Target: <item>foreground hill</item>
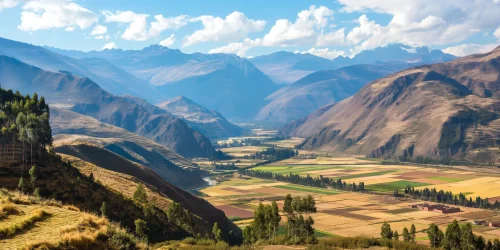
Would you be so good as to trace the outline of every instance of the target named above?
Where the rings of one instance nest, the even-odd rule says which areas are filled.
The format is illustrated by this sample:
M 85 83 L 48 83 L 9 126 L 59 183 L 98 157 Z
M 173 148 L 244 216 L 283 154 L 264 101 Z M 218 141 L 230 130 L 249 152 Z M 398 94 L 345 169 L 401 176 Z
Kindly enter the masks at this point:
M 28 65 L 10 57 L 0 56 L 0 81 L 3 87 L 17 89 L 23 94 L 36 92 L 45 96 L 48 102 L 52 104 L 59 104 L 76 112 L 93 117 L 102 122 L 117 126 L 155 141 L 186 157 L 212 157 L 215 151 L 207 138 L 187 125 L 184 121 L 169 114 L 165 111 L 140 99 L 124 96 L 115 96 L 103 90 L 94 82 L 87 78 L 67 73 L 57 73 L 46 71 L 36 67 Z
M 410 66 L 405 63 L 395 63 L 391 64 L 374 64 L 370 65 L 366 64 L 350 66 L 334 70 L 324 71 L 320 71 L 310 74 L 303 78 L 291 84 L 280 89 L 265 99 L 271 102 L 259 111 L 255 120 L 267 121 L 289 122 L 306 116 L 315 110 L 323 106 L 331 103 L 340 101 L 354 94 L 367 83 L 376 79 L 390 74 Z
M 427 47 L 416 47 L 416 48 L 401 44 L 392 44 L 385 47 L 379 47 L 372 50 L 365 50 L 354 56 L 353 58 L 340 56 L 332 60 L 309 54 L 294 53 L 282 51 L 266 55 L 260 56 L 250 59 L 254 65 L 269 76 L 275 83 L 284 83 L 288 84 L 293 83 L 310 74 L 317 71 L 332 70 L 348 66 L 359 64 L 394 63 L 408 63 L 425 64 L 450 61 L 455 58 L 453 55 L 447 54 L 439 50 L 431 50 Z
M 239 136 L 243 133 L 243 129 L 238 126 L 231 123 L 217 111 L 208 109 L 183 96 L 179 96 L 156 105 L 159 107 L 178 117 L 183 118 L 191 127 L 205 135 L 211 139 Z
M 499 86 L 500 72 L 500 47 L 489 53 L 469 56 L 446 63 L 417 67 L 399 72 L 373 82 L 363 88 L 353 96 L 309 117 L 289 125 L 282 133 L 307 137 L 302 147 L 358 154 L 362 154 L 373 157 L 392 157 L 399 156 L 405 159 L 415 160 L 422 157 L 441 159 L 449 157 L 482 163 L 500 163 L 498 151 L 500 128 L 500 90 Z
M 27 64 L 32 65 L 47 71 L 57 72 L 62 71 L 69 72 L 73 74 L 85 77 L 97 83 L 105 90 L 114 94 L 119 95 L 129 94 L 138 96 L 153 101 L 162 99 L 161 95 L 148 85 L 146 81 L 140 79 L 120 68 L 101 58 L 88 58 L 76 59 L 63 55 L 42 47 L 6 39 L 0 37 L 0 55 L 8 56 L 14 58 Z
M 153 141 L 137 135 L 124 129 L 100 122 L 94 118 L 82 115 L 71 111 L 53 107 L 51 110 L 51 120 L 52 133 L 54 136 L 54 144 L 57 152 L 58 148 L 77 143 L 84 143 L 98 147 L 103 147 L 133 162 L 146 166 L 156 172 L 163 178 L 171 183 L 187 190 L 206 184 L 202 179 L 203 173 L 200 169 L 184 158 L 171 150 Z
M 172 98 L 181 95 L 193 100 L 210 109 L 215 109 L 227 117 L 238 118 L 248 118 L 256 114 L 259 108 L 263 106 L 265 97 L 275 91 L 278 87 L 263 73 L 247 60 L 234 55 L 218 54 L 203 54 L 199 53 L 185 54 L 178 50 L 174 50 L 160 45 L 152 45 L 141 50 L 126 50 L 116 49 L 100 51 L 91 51 L 86 53 L 71 51 L 67 51 L 68 55 L 83 58 L 95 57 L 104 59 L 124 69 L 133 75 L 149 83 L 159 92 Z M 57 50 L 61 53 L 66 53 L 62 50 Z
M 155 202 L 160 209 L 167 211 L 168 207 L 172 201 L 179 203 L 185 209 L 194 215 L 194 225 L 195 229 L 186 229 L 194 234 L 198 233 L 203 234 L 211 232 L 211 228 L 216 221 L 229 238 L 229 231 L 239 232 L 239 229 L 225 216 L 223 212 L 214 207 L 204 199 L 196 197 L 181 189 L 169 183 L 149 168 L 130 161 L 120 156 L 109 150 L 91 145 L 78 143 L 71 145 L 57 146 L 56 151 L 73 157 L 65 157 L 82 172 L 88 174 L 93 173 L 96 180 L 101 180 L 107 186 L 128 197 L 133 199 L 133 193 L 139 183 L 145 183 L 149 189 L 151 195 L 150 199 Z

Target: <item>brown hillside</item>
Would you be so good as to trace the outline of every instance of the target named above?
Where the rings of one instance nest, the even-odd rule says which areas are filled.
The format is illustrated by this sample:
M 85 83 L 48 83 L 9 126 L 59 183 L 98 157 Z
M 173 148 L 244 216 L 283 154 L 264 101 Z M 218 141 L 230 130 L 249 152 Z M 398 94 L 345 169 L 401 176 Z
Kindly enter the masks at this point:
M 446 63 L 427 65 L 402 71 L 375 81 L 363 88 L 353 96 L 331 107 L 321 115 L 313 115 L 294 129 L 288 129 L 282 133 L 308 137 L 303 147 L 358 154 L 363 154 L 374 157 L 386 157 L 401 156 L 412 158 L 419 156 L 435 158 L 452 157 L 483 163 L 500 163 L 499 147 L 500 143 L 500 90 L 500 47 L 489 53 L 470 56 Z
M 56 149 L 61 145 L 76 143 L 85 143 L 103 147 L 129 160 L 148 167 L 152 169 L 162 177 L 171 183 L 185 189 L 191 189 L 206 183 L 202 180 L 203 173 L 200 169 L 184 158 L 171 150 L 153 141 L 137 135 L 124 129 L 103 123 L 91 117 L 82 115 L 74 112 L 58 108 L 51 108 L 51 123 Z
M 127 179 L 137 182 L 137 180 L 147 184 L 158 192 L 162 194 L 169 199 L 180 203 L 182 207 L 200 218 L 205 225 L 201 225 L 198 223 L 201 228 L 205 228 L 208 233 L 214 222 L 218 223 L 227 236 L 230 230 L 236 233 L 240 230 L 227 218 L 223 212 L 217 209 L 203 199 L 196 197 L 166 181 L 154 172 L 148 168 L 130 161 L 106 149 L 84 144 L 75 144 L 73 145 L 63 145 L 58 147 L 57 151 L 67 155 L 73 156 L 107 170 L 133 177 Z M 123 192 L 126 195 L 130 192 Z M 114 185 L 110 185 L 112 189 Z

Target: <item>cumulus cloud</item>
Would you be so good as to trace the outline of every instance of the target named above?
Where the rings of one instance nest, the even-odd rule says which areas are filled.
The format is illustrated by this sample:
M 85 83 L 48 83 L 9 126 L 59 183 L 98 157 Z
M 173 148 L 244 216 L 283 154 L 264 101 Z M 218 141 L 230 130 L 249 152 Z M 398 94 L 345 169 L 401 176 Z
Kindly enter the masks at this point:
M 21 24 L 17 27 L 23 31 L 33 31 L 50 29 L 55 28 L 65 28 L 66 31 L 73 31 L 77 26 L 81 29 L 85 29 L 97 22 L 97 15 L 91 11 L 73 2 L 62 0 L 47 0 L 45 1 L 29 1 L 24 4 L 22 8 L 23 10 L 21 14 Z
M 219 42 L 227 42 L 239 40 L 246 38 L 249 33 L 262 31 L 266 24 L 266 21 L 262 20 L 255 20 L 247 18 L 243 13 L 235 11 L 224 18 L 207 15 L 190 19 L 190 22 L 201 22 L 203 27 L 203 28 L 195 31 L 191 34 L 185 37 L 183 45 L 185 47 L 204 42 L 212 41 Z
M 116 49 L 118 48 L 116 44 L 114 42 L 110 42 L 108 43 L 107 43 L 103 46 L 101 50 L 112 49 Z
M 329 20 L 333 18 L 333 11 L 324 6 L 318 7 L 312 5 L 309 9 L 298 12 L 297 18 L 294 22 L 284 19 L 277 20 L 274 25 L 270 30 L 263 38 L 263 46 L 280 46 L 301 45 L 313 43 L 317 38 L 317 30 L 321 29 L 327 26 Z
M 235 54 L 241 57 L 244 57 L 247 51 L 252 48 L 258 46 L 262 43 L 262 39 L 256 39 L 254 40 L 246 38 L 243 42 L 231 43 L 227 45 L 216 48 L 209 50 L 210 55 L 211 54 L 218 53 Z
M 359 0 L 355 1 L 345 0 L 338 0 L 343 5 L 342 12 L 368 12 L 372 11 L 380 13 L 392 15 L 391 21 L 385 26 L 378 24 L 374 21 L 370 21 L 366 15 L 359 17 L 360 25 L 347 34 L 347 41 L 356 45 L 352 53 L 393 43 L 402 43 L 415 46 L 432 45 L 442 45 L 461 41 L 481 31 L 494 29 L 500 25 L 500 19 L 496 18 L 500 10 L 500 5 L 490 0 L 480 0 L 476 1 L 464 0 L 445 1 L 425 0 Z
M 102 25 L 95 25 L 90 34 L 91 36 L 95 36 L 102 35 L 107 33 L 107 27 Z
M 149 29 L 148 28 L 148 23 L 147 18 L 150 16 L 146 14 L 138 14 L 131 11 L 118 11 L 114 13 L 109 11 L 104 11 L 101 13 L 105 16 L 106 22 L 111 22 L 128 23 L 129 25 L 120 37 L 126 40 L 140 41 L 144 41 L 159 35 L 164 31 L 168 29 L 177 29 L 186 25 L 187 21 L 186 20 L 187 16 L 183 15 L 176 17 L 166 18 L 161 15 L 155 15 L 155 20 L 157 21 L 151 22 Z
M 293 52 L 295 53 L 306 54 L 306 53 L 321 57 L 329 59 L 333 59 L 339 56 L 345 56 L 345 52 L 344 51 L 330 50 L 327 48 L 320 49 L 314 48 L 308 49 L 310 50 L 300 52 L 298 51 Z
M 497 44 L 487 44 L 483 45 L 475 44 L 464 44 L 460 45 L 446 48 L 442 50 L 443 52 L 457 56 L 461 57 L 463 56 L 467 56 L 473 54 L 481 53 L 485 53 L 489 52 L 494 49 L 499 45 Z
M 174 44 L 174 43 L 176 39 L 175 40 L 175 35 L 173 34 L 171 35 L 167 38 L 161 41 L 159 44 L 163 46 L 168 47 Z
M 0 11 L 4 10 L 3 9 L 15 7 L 20 1 L 18 0 L 0 0 Z
M 346 29 L 342 28 L 338 30 L 324 34 L 320 34 L 318 37 L 316 42 L 316 46 L 326 46 L 341 45 L 345 44 L 345 30 Z

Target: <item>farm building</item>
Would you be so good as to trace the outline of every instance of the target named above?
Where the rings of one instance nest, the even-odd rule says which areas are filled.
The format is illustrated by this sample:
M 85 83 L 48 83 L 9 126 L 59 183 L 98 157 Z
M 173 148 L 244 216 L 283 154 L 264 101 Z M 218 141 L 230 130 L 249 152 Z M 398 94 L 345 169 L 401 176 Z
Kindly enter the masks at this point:
M 460 212 L 461 211 L 460 208 L 456 207 L 451 207 L 446 205 L 440 204 L 432 204 L 425 203 L 421 204 L 414 204 L 407 206 L 410 208 L 418 209 L 424 211 L 429 211 L 441 213 L 445 214 L 452 213 Z

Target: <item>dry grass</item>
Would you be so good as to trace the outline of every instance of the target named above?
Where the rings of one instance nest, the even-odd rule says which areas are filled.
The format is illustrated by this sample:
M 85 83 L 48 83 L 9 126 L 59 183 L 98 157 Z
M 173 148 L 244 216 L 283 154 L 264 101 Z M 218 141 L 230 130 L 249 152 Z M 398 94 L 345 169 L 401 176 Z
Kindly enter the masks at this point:
M 17 214 L 21 213 L 20 212 L 19 208 L 14 204 L 12 203 L 8 203 L 0 205 L 0 220 L 4 219 L 5 218 L 10 215 Z
M 3 239 L 10 238 L 20 233 L 25 230 L 29 229 L 32 226 L 37 222 L 45 219 L 51 215 L 51 214 L 45 211 L 46 210 L 36 209 L 32 214 L 32 215 L 25 219 L 15 224 L 8 226 L 9 227 L 0 228 L 0 239 Z

